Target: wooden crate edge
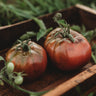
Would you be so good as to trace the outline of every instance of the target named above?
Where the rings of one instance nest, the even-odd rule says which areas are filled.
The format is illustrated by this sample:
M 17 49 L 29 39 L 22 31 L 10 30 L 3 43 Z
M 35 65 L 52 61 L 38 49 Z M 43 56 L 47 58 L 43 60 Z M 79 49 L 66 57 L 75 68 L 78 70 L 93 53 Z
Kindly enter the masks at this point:
M 93 65 L 93 66 L 78 74 L 67 81 L 59 85 L 47 93 L 42 96 L 60 96 L 65 93 L 79 84 L 83 82 L 89 78 L 96 74 L 96 65 Z
M 96 15 L 96 10 L 93 9 L 87 6 L 80 4 L 76 4 L 75 7 L 79 9 L 83 10 L 92 14 Z

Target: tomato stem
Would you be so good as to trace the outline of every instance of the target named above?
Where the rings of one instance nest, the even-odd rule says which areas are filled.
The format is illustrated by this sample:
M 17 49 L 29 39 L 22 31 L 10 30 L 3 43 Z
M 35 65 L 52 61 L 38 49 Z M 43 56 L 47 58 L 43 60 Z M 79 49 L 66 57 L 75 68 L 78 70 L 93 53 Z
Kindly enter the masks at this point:
M 61 20 L 62 16 L 62 14 L 61 13 L 57 13 L 53 18 L 54 20 L 59 26 L 63 31 L 64 32 L 57 32 L 60 33 L 64 39 L 65 38 L 69 38 L 72 42 L 76 42 L 75 41 L 73 37 L 70 32 L 70 25 L 66 23 L 68 22 L 65 21 L 65 24 L 60 23 L 59 20 Z M 57 33 L 56 37 L 58 35 Z M 63 21 L 63 23 L 64 23 L 64 22 Z M 65 25 L 65 26 L 64 27 L 64 25 Z M 63 34 L 61 34 L 61 33 L 62 33 Z
M 22 48 L 24 52 L 29 51 L 29 49 L 28 44 L 24 43 L 22 44 Z
M 34 92 L 24 89 L 17 85 L 13 83 L 13 82 L 9 80 L 4 76 L 3 76 L 2 80 L 3 78 L 3 80 L 14 88 L 26 93 L 32 96 L 37 95 L 35 96 L 39 96 L 49 91 L 36 92 Z
M 20 43 L 19 47 L 18 45 L 16 49 L 17 51 L 20 46 L 24 52 L 26 52 L 30 50 L 30 47 L 28 46 L 28 42 L 31 40 L 29 39 L 25 41 L 18 40 Z

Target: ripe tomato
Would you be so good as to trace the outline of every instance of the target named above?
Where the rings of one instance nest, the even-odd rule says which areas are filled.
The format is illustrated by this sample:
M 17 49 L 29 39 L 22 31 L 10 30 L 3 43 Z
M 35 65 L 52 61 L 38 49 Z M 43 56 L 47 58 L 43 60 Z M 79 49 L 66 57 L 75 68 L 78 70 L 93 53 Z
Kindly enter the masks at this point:
M 47 57 L 46 52 L 43 47 L 42 47 L 34 42 L 30 41 L 29 41 L 27 45 L 26 47 L 25 45 L 25 49 L 23 48 L 25 44 L 22 43 L 23 47 L 17 47 L 21 45 L 22 44 L 18 44 L 14 46 L 7 52 L 6 56 L 6 60 L 12 62 L 14 65 L 14 71 L 19 72 L 23 72 L 28 75 L 25 77 L 29 78 L 34 79 L 38 77 L 45 71 L 47 64 Z
M 70 30 L 70 33 L 73 37 L 75 41 L 76 42 L 73 42 L 69 39 L 66 37 L 67 38 L 63 38 L 61 34 L 56 35 L 58 31 L 59 32 L 60 32 L 64 31 L 60 28 L 57 28 L 48 34 L 44 43 L 44 46 L 48 54 L 52 61 L 55 66 L 62 70 L 74 70 L 85 64 L 90 60 L 91 56 L 91 47 L 89 43 L 88 42 L 85 37 L 78 33 L 72 30 Z

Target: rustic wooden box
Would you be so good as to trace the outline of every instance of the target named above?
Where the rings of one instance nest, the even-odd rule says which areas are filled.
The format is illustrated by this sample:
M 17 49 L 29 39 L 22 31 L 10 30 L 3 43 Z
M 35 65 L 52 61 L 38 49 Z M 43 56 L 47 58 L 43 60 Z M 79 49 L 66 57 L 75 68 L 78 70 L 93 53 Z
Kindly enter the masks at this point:
M 25 83 L 20 87 L 22 87 L 29 90 L 36 91 L 36 92 L 39 91 L 47 90 L 53 88 L 49 92 L 43 95 L 44 96 L 80 96 L 80 94 L 76 93 L 75 89 L 78 84 L 81 88 L 82 86 L 82 90 L 86 92 L 88 90 L 92 89 L 96 84 L 96 65 L 89 62 L 88 64 L 81 69 L 77 71 L 68 73 L 67 72 L 63 72 L 53 67 L 48 66 L 46 71 L 41 77 L 36 80 L 29 83 Z M 5 56 L 6 51 L 10 48 L 14 41 L 15 41 L 23 34 L 28 31 L 35 30 L 33 31 L 37 31 L 38 30 L 38 26 L 36 24 L 33 20 L 28 20 L 14 24 L 8 26 L 0 27 L 0 55 Z M 70 8 L 58 11 L 59 12 L 63 14 L 63 18 L 66 19 L 67 22 L 72 25 L 73 24 L 80 25 L 84 24 L 88 30 L 90 29 L 94 29 L 96 26 L 96 11 L 92 9 L 82 5 L 76 4 L 78 5 L 73 6 Z M 9 86 L 10 85 L 5 84 L 5 86 L 0 86 L 0 96 L 28 96 L 28 95 L 24 93 L 14 89 Z M 56 12 L 53 12 L 55 13 L 45 15 L 40 17 L 40 19 L 42 19 L 46 25 L 47 28 L 51 27 L 56 28 L 57 26 L 58 25 L 54 23 L 52 18 Z M 43 43 L 43 41 L 41 39 L 40 42 L 36 42 L 42 45 Z M 1 67 L 2 67 L 2 63 L 0 66 Z

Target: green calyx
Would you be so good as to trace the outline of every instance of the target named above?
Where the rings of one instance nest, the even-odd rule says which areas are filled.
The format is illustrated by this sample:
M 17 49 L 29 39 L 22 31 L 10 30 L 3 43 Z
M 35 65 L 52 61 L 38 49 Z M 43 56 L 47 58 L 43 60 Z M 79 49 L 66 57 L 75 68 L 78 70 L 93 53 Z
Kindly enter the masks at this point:
M 30 50 L 30 45 L 29 47 L 28 42 L 31 40 L 29 39 L 25 41 L 18 40 L 18 41 L 20 44 L 20 45 L 16 47 L 16 51 L 20 48 L 22 48 L 23 51 L 26 52 Z
M 63 31 L 64 32 L 58 32 L 54 35 L 57 36 L 59 34 L 61 34 L 63 38 L 69 38 L 72 42 L 76 42 L 75 41 L 73 37 L 70 32 L 70 27 L 69 23 L 68 25 L 66 21 L 61 19 L 62 18 L 62 14 L 61 13 L 57 13 L 53 18 L 54 20 L 59 26 Z

